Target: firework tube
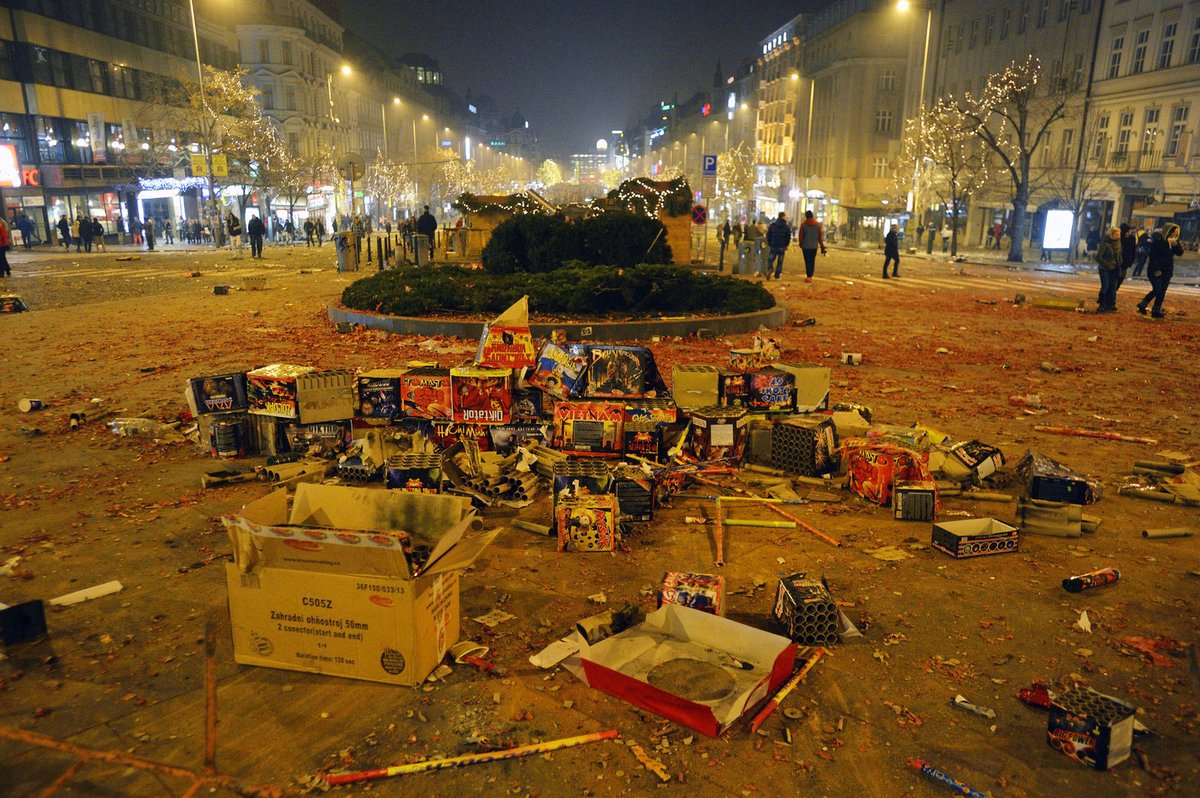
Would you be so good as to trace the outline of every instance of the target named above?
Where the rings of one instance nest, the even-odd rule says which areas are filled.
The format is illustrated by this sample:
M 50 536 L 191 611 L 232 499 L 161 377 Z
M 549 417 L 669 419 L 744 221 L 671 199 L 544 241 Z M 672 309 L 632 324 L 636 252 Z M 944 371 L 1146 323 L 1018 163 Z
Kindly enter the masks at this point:
M 1120 573 L 1116 568 L 1106 567 L 1094 571 L 1064 579 L 1062 583 L 1063 588 L 1069 592 L 1076 593 L 1092 588 L 1114 583 L 1120 579 Z
M 716 566 L 720 567 L 724 567 L 725 563 L 724 556 L 724 545 L 723 540 L 724 530 L 722 522 L 722 510 L 721 499 L 716 500 L 715 519 L 715 530 Z
M 920 773 L 929 779 L 940 783 L 969 798 L 989 798 L 986 794 L 978 791 L 963 784 L 946 773 L 919 759 L 909 759 L 908 764 Z
M 1153 445 L 1158 444 L 1158 440 L 1146 437 L 1129 436 L 1118 433 L 1064 427 L 1036 425 L 1035 430 L 1039 432 L 1080 437 L 1088 437 L 1115 441 L 1139 443 Z
M 1159 539 L 1187 537 L 1193 535 L 1193 530 L 1186 528 L 1160 528 L 1158 529 L 1148 529 L 1142 531 L 1142 538 Z
M 768 500 L 766 506 L 778 514 L 796 523 L 796 525 L 824 540 L 832 545 L 836 547 L 840 547 L 840 542 L 826 535 L 812 526 L 808 524 L 798 517 L 779 508 L 775 503 Z
M 798 671 L 784 683 L 776 693 L 753 719 L 750 726 L 751 733 L 755 733 L 777 708 L 787 696 L 804 678 L 826 652 L 823 647 L 818 647 L 813 651 L 812 655 Z
M 511 759 L 554 751 L 598 741 L 616 739 L 620 734 L 615 728 L 601 732 L 522 746 L 504 750 L 440 759 L 436 759 L 372 770 L 358 771 L 333 775 L 323 774 L 321 778 L 332 786 L 379 779 L 402 775 L 452 768 L 459 766 Z

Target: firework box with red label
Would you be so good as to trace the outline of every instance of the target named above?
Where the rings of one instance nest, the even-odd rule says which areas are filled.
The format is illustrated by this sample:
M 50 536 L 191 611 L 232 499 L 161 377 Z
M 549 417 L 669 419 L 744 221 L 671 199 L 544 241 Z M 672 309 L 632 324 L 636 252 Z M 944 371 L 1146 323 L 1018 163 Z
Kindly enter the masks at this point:
M 891 502 L 894 481 L 928 481 L 932 479 L 926 460 L 928 454 L 904 448 L 893 443 L 870 439 L 852 438 L 846 440 L 841 447 L 842 460 L 848 475 L 847 485 L 851 491 L 876 504 L 886 506 Z
M 676 423 L 678 419 L 678 409 L 673 400 L 669 398 L 645 398 L 629 400 L 625 404 L 625 422 L 649 422 L 661 425 L 668 425 Z
M 426 366 L 414 368 L 400 377 L 402 413 L 405 417 L 446 421 L 452 419 L 452 395 L 450 369 Z
M 723 406 L 749 408 L 750 404 L 750 376 L 742 371 L 720 370 L 718 377 L 718 384 L 719 404 Z
M 565 452 L 584 455 L 620 455 L 623 442 L 623 430 L 625 407 L 623 403 L 606 401 L 556 402 L 554 409 L 555 447 Z
M 247 372 L 248 411 L 252 414 L 292 419 L 298 419 L 300 414 L 298 398 L 297 377 L 316 371 L 313 367 L 282 364 L 274 364 Z
M 795 375 L 781 369 L 767 367 L 747 374 L 749 395 L 748 408 L 754 412 L 792 412 L 796 403 Z
M 1065 692 L 1052 699 L 1049 709 L 1047 740 L 1049 746 L 1064 753 L 1074 760 L 1097 770 L 1106 770 L 1128 759 L 1131 755 L 1136 708 L 1113 697 L 1099 693 L 1089 688 L 1077 688 Z
M 558 551 L 589 552 L 614 551 L 616 546 L 618 510 L 616 497 L 609 495 L 590 495 L 572 496 L 561 492 L 555 499 L 555 516 L 558 535 Z
M 591 345 L 588 351 L 588 365 L 584 395 L 590 398 L 638 398 L 657 393 L 659 379 L 653 355 L 648 348 L 631 346 Z
M 401 416 L 401 379 L 408 369 L 375 369 L 364 372 L 357 377 L 357 402 L 356 416 L 363 418 L 392 419 Z
M 645 622 L 589 646 L 585 644 L 576 656 L 568 659 L 564 665 L 593 688 L 709 736 L 718 737 L 780 687 L 790 677 L 795 663 L 796 645 L 786 638 L 688 607 L 667 604 L 647 615 Z
M 586 345 L 572 345 L 565 347 L 547 341 L 541 348 L 534 369 L 529 373 L 528 382 L 532 386 L 540 389 L 550 396 L 562 400 L 581 392 L 586 373 L 588 361 Z
M 932 547 L 957 559 L 1005 553 L 1016 553 L 1019 549 L 1019 533 L 1016 528 L 998 520 L 990 518 L 974 518 L 951 521 L 943 521 L 932 524 Z
M 236 662 L 404 685 L 420 684 L 459 637 L 458 577 L 495 536 L 465 537 L 474 519 L 468 498 L 300 483 L 289 512 L 286 489 L 278 490 L 222 519 L 233 548 L 233 561 L 225 566 Z M 405 540 L 430 551 L 421 569 L 414 574 Z
M 467 366 L 451 368 L 453 420 L 457 422 L 479 424 L 507 424 L 511 422 L 512 394 L 512 373 L 510 369 L 496 369 Z
M 725 580 L 723 576 L 688 572 L 666 572 L 657 597 L 659 607 L 669 603 L 725 617 Z
M 196 377 L 189 380 L 189 388 L 191 395 L 189 405 L 193 405 L 197 415 L 244 411 L 248 409 L 247 382 L 246 372 Z
M 528 297 L 523 297 L 493 321 L 484 325 L 483 332 L 475 358 L 476 365 L 485 367 L 515 369 L 533 366 L 535 362 L 537 353 L 535 349 L 529 324 Z
M 699 460 L 727 460 L 740 461 L 743 456 L 749 435 L 749 417 L 744 409 L 712 406 L 692 411 L 691 428 L 688 441 L 689 451 Z

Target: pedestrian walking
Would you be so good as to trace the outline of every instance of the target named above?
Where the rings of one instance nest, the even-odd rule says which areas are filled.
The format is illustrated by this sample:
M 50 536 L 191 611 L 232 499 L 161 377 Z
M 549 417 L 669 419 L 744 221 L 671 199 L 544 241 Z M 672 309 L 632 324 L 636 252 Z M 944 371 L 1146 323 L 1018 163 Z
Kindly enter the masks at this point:
M 93 219 L 89 217 L 81 217 L 79 220 L 80 237 L 82 242 L 84 251 L 90 253 L 92 250 L 94 235 Z
M 800 225 L 799 242 L 805 262 L 806 282 L 811 284 L 815 269 L 815 261 L 818 248 L 823 256 L 827 254 L 825 245 L 822 225 L 815 219 L 811 210 L 805 212 L 805 221 Z
M 1148 259 L 1147 275 L 1151 285 L 1151 289 L 1137 306 L 1139 314 L 1145 315 L 1149 304 L 1153 299 L 1153 307 L 1150 315 L 1155 318 L 1163 318 L 1162 306 L 1168 286 L 1173 275 L 1174 257 L 1183 255 L 1183 249 L 1180 240 L 1180 227 L 1173 223 L 1167 223 L 1162 231 L 1156 231 L 1152 234 Z
M 166 217 L 159 217 L 159 226 L 163 231 L 165 238 L 165 243 L 169 245 L 174 245 L 174 227 Z
M 7 224 L 0 217 L 0 278 L 4 278 L 11 277 L 12 272 L 7 258 L 7 254 L 12 244 L 11 233 Z
M 231 210 L 226 217 L 226 230 L 230 238 L 230 247 L 235 253 L 234 257 L 240 257 L 242 245 L 241 237 L 242 231 L 242 226 L 241 222 Z
M 35 230 L 35 226 L 32 220 L 24 212 L 16 219 L 16 225 L 22 236 L 22 242 L 24 247 L 27 251 L 32 249 Z
M 72 241 L 74 242 L 77 253 L 82 251 L 82 247 L 83 243 L 81 235 L 81 229 L 82 217 L 77 215 L 77 216 L 71 223 L 70 229 Z
M 791 241 L 792 232 L 784 212 L 780 212 L 777 217 L 768 228 L 765 237 L 769 252 L 766 268 L 765 279 L 770 279 L 773 271 L 775 280 L 780 280 L 786 251 Z
M 950 243 L 952 236 L 952 229 L 949 224 L 945 224 L 941 230 L 942 248 L 942 253 L 948 253 Z
M 264 222 L 260 219 L 258 215 L 254 214 L 247 224 L 246 229 L 249 239 L 252 253 L 251 257 L 254 258 L 262 259 L 263 245 L 266 229 Z
M 888 279 L 888 266 L 890 262 L 892 266 L 892 277 L 898 277 L 898 268 L 900 260 L 898 229 L 898 225 L 893 222 L 884 240 L 884 249 L 885 259 L 883 263 L 882 276 L 884 279 Z
M 717 239 L 719 246 L 719 271 L 723 272 L 724 262 L 726 250 L 731 236 L 731 227 L 727 218 L 722 225 L 718 227 L 717 234 Z
M 425 204 L 423 214 L 417 219 L 416 228 L 417 233 L 428 237 L 428 242 L 429 256 L 432 261 L 434 254 L 434 240 L 437 230 L 437 222 L 428 205 Z
M 1132 275 L 1134 277 L 1141 277 L 1150 253 L 1151 237 L 1150 231 L 1143 229 L 1139 229 L 1137 236 L 1137 242 L 1135 246 L 1135 254 Z
M 1121 264 L 1118 272 L 1117 289 L 1119 290 L 1128 275 L 1128 271 L 1135 257 L 1136 240 L 1133 228 L 1128 223 L 1123 223 L 1119 226 L 1120 234 Z
M 731 228 L 732 239 L 735 251 L 740 244 L 743 238 L 743 229 L 740 220 L 734 222 Z
M 61 242 L 68 251 L 71 244 L 71 224 L 65 215 L 60 215 L 56 226 L 59 232 Z
M 1115 298 L 1121 262 L 1120 239 L 1121 231 L 1115 227 L 1110 229 L 1109 234 L 1104 241 L 1098 244 L 1096 258 L 1100 283 L 1097 313 L 1116 312 Z
M 290 217 L 284 224 L 287 241 L 289 244 L 294 242 L 295 234 L 295 226 L 293 221 Z
M 148 251 L 154 251 L 156 236 L 156 229 L 154 219 L 150 217 L 145 219 L 143 227 L 142 226 L 144 241 Z
M 96 247 L 97 252 L 108 252 L 104 240 L 105 232 L 103 225 L 99 219 L 92 218 L 91 222 L 92 232 L 92 237 Z
M 992 235 L 994 242 L 994 249 L 999 250 L 1001 247 L 1001 243 L 1003 232 L 1003 227 L 1001 223 L 997 221 L 992 228 Z
M 313 247 L 315 226 L 311 219 L 305 219 L 302 226 L 305 235 L 306 245 L 308 247 Z
M 317 245 L 319 249 L 323 245 L 323 241 L 326 235 L 326 229 L 324 221 L 322 218 L 318 218 L 315 224 L 315 231 L 317 239 Z

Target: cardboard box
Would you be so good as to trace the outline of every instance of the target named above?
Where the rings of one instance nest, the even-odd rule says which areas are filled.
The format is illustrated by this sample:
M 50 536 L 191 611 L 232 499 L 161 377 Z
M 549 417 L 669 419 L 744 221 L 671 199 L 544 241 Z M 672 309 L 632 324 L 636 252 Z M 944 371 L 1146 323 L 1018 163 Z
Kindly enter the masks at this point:
M 588 362 L 588 349 L 586 345 L 571 345 L 564 347 L 547 341 L 541 348 L 534 369 L 527 378 L 530 385 L 540 389 L 550 396 L 562 400 L 582 394 Z
M 554 410 L 555 447 L 565 452 L 590 455 L 620 455 L 623 442 L 623 430 L 625 407 L 624 403 L 600 400 L 592 402 L 556 402 Z
M 747 408 L 750 406 L 750 377 L 744 372 L 740 371 L 720 370 L 718 377 L 718 384 L 719 404 L 723 406 Z
M 405 417 L 447 421 L 452 419 L 452 395 L 450 369 L 426 366 L 411 369 L 401 376 L 401 390 L 402 412 Z
M 440 493 L 442 486 L 442 470 L 440 457 L 435 454 L 403 454 L 393 456 L 387 460 L 385 471 L 385 485 L 390 489 L 422 493 Z
M 554 463 L 552 470 L 552 492 L 556 498 L 561 492 L 574 496 L 591 495 L 601 495 L 609 493 L 612 475 L 609 469 L 603 462 L 594 460 L 563 460 Z
M 485 324 L 475 359 L 476 364 L 485 367 L 512 369 L 534 366 L 536 355 L 528 318 L 528 297 L 522 297 L 492 322 Z
M 689 451 L 700 460 L 728 460 L 740 462 L 744 454 L 749 434 L 749 418 L 745 409 L 716 406 L 695 409 L 692 414 L 692 424 L 688 442 Z
M 788 680 L 795 662 L 796 646 L 789 639 L 697 610 L 668 604 L 647 615 L 645 622 L 580 650 L 577 663 L 569 660 L 568 667 L 593 688 L 709 736 L 718 737 Z
M 298 400 L 297 377 L 316 371 L 313 367 L 282 364 L 274 364 L 247 372 L 248 411 L 252 414 L 291 419 L 298 419 L 300 414 Z
M 839 465 L 837 435 L 833 421 L 827 416 L 793 416 L 776 423 L 771 435 L 771 466 L 799 475 L 812 477 L 833 474 Z
M 527 387 L 518 389 L 514 387 L 511 412 L 513 423 L 541 423 L 548 415 L 548 407 L 544 401 L 544 396 L 542 390 Z
M 738 372 L 745 372 L 760 368 L 764 363 L 764 352 L 760 349 L 741 348 L 729 350 L 728 366 L 730 370 Z
M 355 414 L 356 401 L 354 392 L 355 376 L 353 372 L 346 370 L 327 370 L 300 375 L 295 379 L 298 401 L 299 419 L 302 424 L 311 424 L 352 419 Z
M 624 443 L 623 450 L 626 455 L 634 455 L 657 462 L 661 460 L 663 453 L 663 426 L 655 423 L 647 422 L 631 422 L 627 421 L 624 425 L 623 431 Z
M 932 530 L 932 547 L 957 559 L 1005 553 L 1016 553 L 1019 548 L 1019 532 L 1015 527 L 991 518 L 975 518 L 953 521 L 945 521 L 934 523 Z
M 591 345 L 588 356 L 588 366 L 584 395 L 590 398 L 638 398 L 655 393 L 657 370 L 653 355 L 646 347 L 630 346 Z
M 821 580 L 807 577 L 805 573 L 795 573 L 780 579 L 771 615 L 783 628 L 791 640 L 807 645 L 826 645 L 838 642 L 838 616 L 836 604 Z
M 654 479 L 640 467 L 621 462 L 614 470 L 611 485 L 611 492 L 616 496 L 622 522 L 642 523 L 653 520 L 654 494 Z
M 1016 467 L 1025 482 L 1027 494 L 1031 499 L 1078 504 L 1089 504 L 1099 501 L 1101 494 L 1101 484 L 1098 480 L 1075 471 L 1051 458 L 1032 452 L 1028 450 Z
M 572 496 L 562 493 L 555 498 L 555 516 L 558 535 L 558 551 L 580 551 L 591 552 L 615 550 L 619 517 L 616 497 L 611 495 L 592 495 Z
M 749 409 L 753 412 L 793 412 L 796 401 L 795 376 L 789 372 L 770 367 L 746 374 L 749 384 Z
M 897 481 L 931 481 L 932 477 L 927 466 L 924 454 L 882 440 L 857 438 L 844 441 L 841 448 L 843 461 L 848 476 L 847 485 L 852 492 L 880 506 L 886 506 L 891 502 L 893 485 Z
M 933 522 L 939 504 L 937 483 L 933 481 L 900 481 L 893 483 L 893 515 L 896 520 Z
M 508 369 L 493 369 L 467 366 L 452 368 L 451 373 L 453 420 L 457 422 L 479 424 L 507 424 L 511 422 L 512 393 L 512 372 Z
M 666 573 L 657 595 L 658 607 L 668 604 L 681 606 L 723 617 L 726 613 L 725 598 L 725 580 L 723 576 L 697 573 L 671 571 Z
M 831 372 L 830 367 L 811 364 L 790 364 L 779 362 L 773 364 L 773 368 L 789 372 L 794 376 L 795 400 L 794 410 L 799 413 L 806 413 L 826 410 L 829 408 Z
M 957 460 L 977 479 L 983 479 L 999 470 L 1004 465 L 1004 458 L 1002 453 L 998 448 L 987 445 L 975 440 L 958 442 L 949 447 L 949 453 Z
M 458 572 L 469 566 L 495 535 L 486 535 L 469 540 L 464 537 L 475 516 L 465 498 L 303 483 L 299 485 L 289 513 L 286 490 L 278 490 L 244 508 L 240 514 L 223 517 L 234 551 L 234 561 L 226 566 L 235 660 L 240 663 L 327 674 L 402 685 L 418 685 L 438 664 L 459 635 Z M 430 546 L 429 558 L 418 574 L 411 571 L 399 527 L 410 533 L 413 544 Z M 311 527 L 298 533 L 284 524 Z
M 549 445 L 553 439 L 553 426 L 549 423 L 534 424 L 530 423 L 515 423 L 510 425 L 490 425 L 486 428 L 490 438 L 491 450 L 503 455 L 507 455 L 515 451 L 518 446 L 527 446 L 533 443 Z
M 1128 759 L 1131 753 L 1136 709 L 1130 705 L 1113 697 L 1101 694 L 1089 688 L 1076 688 L 1058 695 L 1052 700 L 1049 710 L 1047 741 L 1049 746 L 1062 752 L 1078 762 L 1098 770 L 1106 770 Z
M 678 407 L 685 410 L 719 405 L 719 369 L 710 365 L 676 365 L 672 372 L 672 394 Z
M 625 422 L 649 422 L 661 425 L 669 425 L 678 422 L 678 409 L 673 399 L 669 398 L 644 398 L 630 400 L 625 403 Z
M 356 416 L 364 418 L 392 419 L 402 416 L 401 389 L 401 378 L 409 369 L 375 369 L 364 372 L 357 377 L 357 402 Z
M 246 372 L 196 377 L 189 380 L 189 389 L 192 401 L 188 404 L 193 405 L 197 415 L 244 411 L 248 409 L 247 380 Z

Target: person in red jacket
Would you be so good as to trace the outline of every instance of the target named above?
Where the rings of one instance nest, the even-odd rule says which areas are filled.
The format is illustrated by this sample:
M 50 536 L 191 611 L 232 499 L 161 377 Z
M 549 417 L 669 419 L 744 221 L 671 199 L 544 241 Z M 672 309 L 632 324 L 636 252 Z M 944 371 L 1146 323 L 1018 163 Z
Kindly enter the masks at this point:
M 827 254 L 823 238 L 823 229 L 821 224 L 815 220 L 813 213 L 809 210 L 805 212 L 805 220 L 799 227 L 798 237 L 805 263 L 806 277 L 806 282 L 811 283 L 815 269 L 815 260 L 818 247 L 822 255 Z
M 11 234 L 7 224 L 1 217 L 0 220 L 0 278 L 11 277 L 11 268 L 7 259 L 7 252 L 11 248 L 12 242 Z

